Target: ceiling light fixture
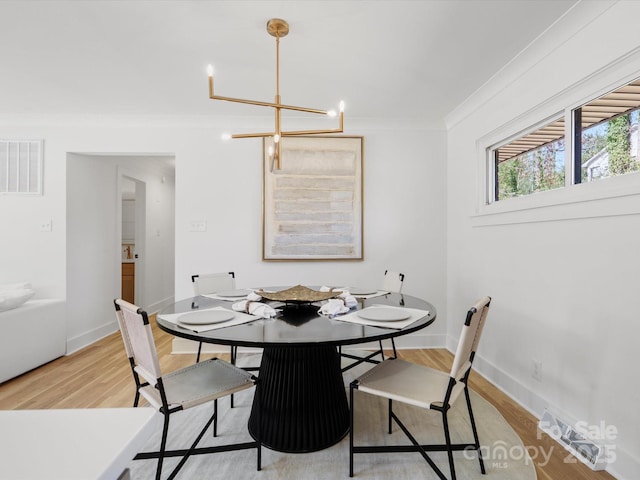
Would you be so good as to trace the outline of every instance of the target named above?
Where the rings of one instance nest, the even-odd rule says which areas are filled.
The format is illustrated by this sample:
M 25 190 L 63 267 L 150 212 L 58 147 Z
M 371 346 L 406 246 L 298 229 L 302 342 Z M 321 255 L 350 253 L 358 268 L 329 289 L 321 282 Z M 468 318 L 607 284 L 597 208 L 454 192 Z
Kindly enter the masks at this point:
M 289 32 L 289 25 L 285 20 L 274 18 L 267 22 L 267 32 L 276 38 L 276 94 L 274 103 L 214 95 L 213 65 L 208 65 L 209 89 L 209 99 L 218 100 L 275 108 L 275 127 L 274 132 L 233 134 L 230 138 L 254 138 L 258 137 L 271 138 L 274 146 L 269 146 L 268 151 L 271 164 L 275 163 L 277 169 L 281 168 L 282 146 L 281 138 L 289 136 L 330 134 L 343 132 L 344 114 L 344 102 L 340 101 L 339 114 L 332 110 L 327 111 L 318 109 L 282 104 L 280 94 L 280 63 L 279 46 L 280 38 L 285 37 Z M 339 127 L 334 129 L 312 130 L 282 131 L 281 126 L 281 110 L 289 110 L 324 115 L 331 117 L 339 116 Z

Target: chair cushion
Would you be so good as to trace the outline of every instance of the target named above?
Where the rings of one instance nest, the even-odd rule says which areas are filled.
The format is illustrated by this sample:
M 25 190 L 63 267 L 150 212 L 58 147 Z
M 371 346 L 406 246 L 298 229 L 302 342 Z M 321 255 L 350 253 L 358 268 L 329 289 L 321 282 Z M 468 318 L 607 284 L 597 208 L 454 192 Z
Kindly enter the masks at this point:
M 214 358 L 206 361 L 197 363 L 185 368 L 163 376 L 162 378 L 168 403 L 171 408 L 180 406 L 185 409 L 249 388 L 254 385 L 251 374 L 222 360 Z M 153 405 L 158 409 L 162 404 L 158 389 L 151 386 L 140 388 L 140 393 Z
M 432 405 L 441 407 L 450 381 L 449 374 L 431 368 L 397 359 L 388 359 L 372 368 L 358 379 L 358 389 L 365 392 L 410 404 L 419 407 L 429 409 Z M 449 402 L 450 406 L 463 390 L 465 385 L 461 382 L 456 382 Z

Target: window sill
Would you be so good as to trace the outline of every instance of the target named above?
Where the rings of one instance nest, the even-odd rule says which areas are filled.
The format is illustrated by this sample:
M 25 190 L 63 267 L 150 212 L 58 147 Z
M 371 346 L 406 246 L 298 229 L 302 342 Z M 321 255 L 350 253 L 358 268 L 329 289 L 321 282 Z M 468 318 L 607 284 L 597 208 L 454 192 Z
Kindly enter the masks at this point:
M 636 198 L 629 198 L 640 195 L 640 171 L 629 174 L 571 186 L 500 201 L 487 205 L 480 205 L 471 217 L 473 227 L 556 221 L 573 219 L 605 217 L 640 214 L 640 201 Z

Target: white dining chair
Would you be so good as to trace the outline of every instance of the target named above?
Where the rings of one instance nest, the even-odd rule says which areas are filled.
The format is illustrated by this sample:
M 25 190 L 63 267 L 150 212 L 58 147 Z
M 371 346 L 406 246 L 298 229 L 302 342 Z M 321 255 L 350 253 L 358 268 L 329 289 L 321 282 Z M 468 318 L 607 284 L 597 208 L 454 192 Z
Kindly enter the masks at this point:
M 468 389 L 468 381 L 472 366 L 491 301 L 491 297 L 484 297 L 468 310 L 450 372 L 447 373 L 424 366 L 415 364 L 396 358 L 388 359 L 372 368 L 350 384 L 349 476 L 354 477 L 354 454 L 363 453 L 400 452 L 418 451 L 439 477 L 446 480 L 445 476 L 427 452 L 440 451 L 447 451 L 451 480 L 456 479 L 453 451 L 477 451 L 481 473 L 485 473 L 478 435 Z M 354 423 L 356 406 L 354 394 L 355 390 L 388 399 L 388 433 L 392 434 L 392 419 L 397 424 L 410 441 L 412 445 L 355 445 Z M 442 420 L 445 439 L 445 444 L 421 445 L 414 437 L 392 409 L 394 400 L 419 408 L 440 413 Z M 464 391 L 474 442 L 452 445 L 447 418 L 451 407 Z M 374 415 L 371 411 L 366 415 Z
M 232 270 L 231 272 L 225 272 L 191 275 L 194 296 L 209 294 L 213 294 L 217 292 L 227 291 L 235 289 L 235 274 Z M 231 346 L 230 351 L 231 363 L 235 365 L 237 351 L 237 347 Z M 203 343 L 199 341 L 197 353 L 196 362 L 200 361 Z
M 382 290 L 390 292 L 394 292 L 401 293 L 405 276 L 403 273 L 393 271 L 385 270 L 383 282 Z
M 222 292 L 236 289 L 235 277 L 235 273 L 231 271 L 229 272 L 212 273 L 206 274 L 192 275 L 192 283 L 195 296 L 206 294 L 214 294 L 217 292 Z M 233 344 L 230 348 L 230 363 L 236 366 L 238 353 L 238 347 Z M 200 360 L 203 343 L 199 341 L 196 362 L 197 364 Z M 250 371 L 259 371 L 259 367 L 247 366 L 243 370 Z M 234 396 L 231 394 L 230 406 L 234 408 Z
M 379 340 L 379 349 L 369 353 L 365 356 L 360 356 L 350 352 L 343 352 L 341 348 L 338 349 L 341 356 L 355 361 L 344 366 L 341 370 L 344 372 L 364 362 L 377 364 L 385 359 L 382 340 Z M 401 293 L 405 276 L 403 273 L 393 271 L 385 270 L 383 279 L 382 288 L 383 291 L 393 293 Z M 393 354 L 392 353 L 393 358 L 397 358 L 397 352 L 394 339 L 390 338 Z M 376 360 L 375 357 L 380 354 L 381 360 Z
M 137 454 L 135 460 L 153 459 L 157 457 L 156 480 L 161 478 L 164 457 L 177 456 L 183 457 L 168 477 L 173 479 L 190 456 L 194 455 L 223 452 L 253 448 L 257 448 L 257 470 L 261 470 L 261 453 L 260 432 L 256 433 L 256 441 L 199 448 L 197 446 L 207 429 L 213 424 L 213 435 L 217 437 L 218 399 L 257 386 L 258 379 L 246 371 L 217 358 L 213 358 L 167 374 L 161 372 L 151 326 L 146 312 L 135 305 L 120 299 L 114 300 L 117 320 L 129 360 L 133 368 L 137 391 L 163 415 L 164 419 L 160 450 L 156 452 L 146 452 Z M 209 402 L 213 402 L 213 413 L 188 449 L 170 451 L 166 450 L 170 416 L 180 411 L 201 405 Z M 256 388 L 257 404 L 260 405 L 259 388 Z M 140 376 L 144 381 L 137 380 Z

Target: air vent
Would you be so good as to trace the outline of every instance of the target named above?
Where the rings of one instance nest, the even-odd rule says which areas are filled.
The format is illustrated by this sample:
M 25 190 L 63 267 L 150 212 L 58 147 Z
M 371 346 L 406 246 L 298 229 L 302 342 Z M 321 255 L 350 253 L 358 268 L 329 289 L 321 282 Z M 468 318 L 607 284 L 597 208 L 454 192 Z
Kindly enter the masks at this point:
M 37 195 L 42 193 L 42 140 L 0 140 L 0 194 L 33 194 Z
M 574 456 L 593 470 L 602 470 L 606 467 L 607 459 L 607 455 L 606 448 L 598 444 L 581 433 L 577 429 L 550 412 L 545 410 L 543 415 L 539 422 L 539 428 L 553 438 Z

